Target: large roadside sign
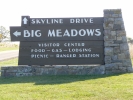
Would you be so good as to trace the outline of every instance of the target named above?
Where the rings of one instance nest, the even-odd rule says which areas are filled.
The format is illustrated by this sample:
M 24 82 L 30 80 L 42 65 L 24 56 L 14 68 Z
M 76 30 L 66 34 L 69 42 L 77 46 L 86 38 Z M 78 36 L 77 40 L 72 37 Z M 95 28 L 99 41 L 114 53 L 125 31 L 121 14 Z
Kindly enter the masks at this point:
M 22 26 L 11 26 L 10 29 L 11 41 L 20 41 L 19 56 L 19 57 L 18 65 L 75 65 L 94 64 L 104 64 L 104 60 L 103 31 L 103 17 L 91 17 L 71 18 L 30 18 L 30 16 L 22 16 L 21 25 Z

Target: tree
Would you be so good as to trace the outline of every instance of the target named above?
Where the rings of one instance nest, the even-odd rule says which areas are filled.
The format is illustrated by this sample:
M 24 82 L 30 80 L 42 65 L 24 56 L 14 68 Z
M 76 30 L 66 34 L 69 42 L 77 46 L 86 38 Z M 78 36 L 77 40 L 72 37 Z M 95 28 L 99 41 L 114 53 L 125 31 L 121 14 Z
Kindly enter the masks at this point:
M 4 38 L 5 40 L 6 38 L 9 39 L 9 30 L 6 30 L 6 28 L 2 26 L 0 26 L 0 42 L 2 42 Z
M 129 37 L 127 37 L 128 44 L 129 43 L 133 43 L 133 39 Z

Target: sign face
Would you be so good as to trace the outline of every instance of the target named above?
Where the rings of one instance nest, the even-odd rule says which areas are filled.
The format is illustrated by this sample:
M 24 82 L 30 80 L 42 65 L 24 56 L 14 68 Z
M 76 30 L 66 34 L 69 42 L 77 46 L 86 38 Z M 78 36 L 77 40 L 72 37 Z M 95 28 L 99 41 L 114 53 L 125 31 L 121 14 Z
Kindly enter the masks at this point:
M 70 65 L 87 64 L 104 64 L 103 47 L 103 41 L 67 41 L 56 41 L 52 42 L 50 41 L 46 41 L 44 42 L 20 42 L 19 60 L 19 65 Z
M 82 26 L 77 26 L 73 25 L 75 26 L 53 26 L 37 27 L 26 27 L 28 28 L 22 27 L 10 27 L 11 41 L 37 41 L 54 40 L 103 40 L 103 26 L 99 25 L 94 25 L 86 26 L 88 25 Z
M 90 17 L 70 18 L 30 18 L 30 16 L 22 16 L 21 19 L 21 26 L 14 27 L 10 27 L 11 42 L 12 41 L 20 41 L 19 56 L 18 66 L 19 65 L 76 65 L 97 64 L 104 64 L 104 60 L 103 31 L 103 17 Z
M 30 18 L 30 16 L 22 16 L 21 26 L 27 26 L 25 25 L 29 26 L 27 25 L 32 26 L 39 26 L 54 25 L 90 25 L 99 24 L 103 24 L 103 17 L 83 17 L 77 18 L 79 17 L 75 18 Z

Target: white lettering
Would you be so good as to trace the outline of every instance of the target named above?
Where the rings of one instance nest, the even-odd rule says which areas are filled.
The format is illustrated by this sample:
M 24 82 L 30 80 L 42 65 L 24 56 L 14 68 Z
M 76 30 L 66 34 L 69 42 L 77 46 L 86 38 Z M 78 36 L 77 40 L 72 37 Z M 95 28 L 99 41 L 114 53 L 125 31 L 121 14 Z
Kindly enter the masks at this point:
M 48 58 L 48 54 L 31 54 L 31 58 Z
M 35 24 L 35 19 L 32 19 L 31 23 L 34 24 Z
M 96 29 L 95 32 L 96 30 L 96 34 L 94 35 L 99 36 L 101 35 L 100 29 Z
M 65 48 L 66 47 L 69 47 L 78 46 L 76 47 L 81 46 L 85 46 L 85 43 L 64 43 Z
M 37 33 L 41 31 L 40 30 L 36 30 L 35 32 L 35 36 L 38 37 L 42 36 L 41 35 L 41 33 Z
M 45 20 L 46 19 L 41 19 L 41 21 L 44 25 Z
M 65 31 L 63 31 L 60 29 L 53 30 L 55 29 L 51 30 L 48 30 L 48 37 L 67 37 L 65 36 L 70 37 L 75 37 L 79 35 L 80 36 L 100 36 L 101 34 L 100 29 L 79 29 L 81 30 L 71 29 L 70 32 L 67 28 Z M 39 35 L 39 36 L 35 34 L 37 36 L 35 37 L 39 37 L 42 35 Z M 38 31 L 39 30 L 35 31 L 38 32 Z M 33 31 L 32 33 L 34 33 Z
M 91 48 L 69 48 L 68 51 L 71 52 L 91 52 Z
M 85 23 L 87 23 L 89 19 L 84 19 Z
M 94 33 L 94 29 L 89 29 L 91 30 L 87 29 L 86 29 L 88 36 L 93 36 Z
M 78 32 L 76 29 L 71 29 L 71 35 L 72 37 L 77 36 Z
M 70 23 L 74 23 L 74 19 L 70 19 Z
M 62 23 L 63 25 L 63 19 L 59 19 L 59 23 Z
M 41 37 L 41 33 L 37 33 L 41 31 L 39 30 L 31 30 L 31 32 L 28 31 L 30 30 L 24 30 L 23 34 L 24 32 L 24 37 L 32 37 L 36 36 L 37 37 Z
M 79 35 L 81 36 L 85 36 L 86 35 L 86 31 L 84 29 L 80 29 L 82 30 L 79 30 Z
M 67 36 L 70 37 L 70 35 L 67 29 L 66 29 L 63 36 Z
M 56 54 L 56 58 L 75 58 L 76 56 L 76 54 Z
M 98 54 L 79 54 L 79 57 L 82 58 L 99 58 L 101 56 Z
M 62 52 L 62 49 L 52 49 L 52 52 Z
M 31 49 L 31 52 L 45 52 L 45 49 Z
M 24 30 L 24 37 L 30 37 L 30 32 L 28 30 Z
M 38 46 L 41 47 L 59 47 L 60 45 L 60 43 L 38 43 Z
M 53 29 L 51 33 L 51 30 L 48 30 L 48 37 L 55 37 L 55 31 Z
M 61 29 L 57 29 L 56 32 L 56 36 L 58 37 L 62 37 L 61 32 L 62 34 Z
M 70 23 L 93 23 L 93 18 L 73 18 L 75 19 L 70 19 Z
M 80 23 L 80 19 L 76 19 L 76 23 Z
M 93 18 L 90 18 L 90 23 L 93 23 Z
M 41 23 L 39 19 L 36 19 L 36 24 L 40 24 Z

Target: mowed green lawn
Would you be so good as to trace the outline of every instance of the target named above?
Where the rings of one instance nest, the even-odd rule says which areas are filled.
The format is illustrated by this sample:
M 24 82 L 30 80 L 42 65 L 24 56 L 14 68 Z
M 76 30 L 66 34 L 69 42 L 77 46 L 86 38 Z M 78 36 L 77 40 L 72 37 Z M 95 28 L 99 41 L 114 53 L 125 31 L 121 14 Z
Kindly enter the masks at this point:
M 3 61 L 0 61 L 0 67 L 3 66 L 18 66 L 18 58 L 15 58 L 7 60 Z
M 133 73 L 131 74 L 125 74 L 109 75 L 89 76 L 40 76 L 22 77 L 2 78 L 0 78 L 0 100 L 133 100 Z
M 8 78 L 0 77 L 0 100 L 133 100 L 133 73 L 130 73 L 126 74 L 107 75 L 87 76 L 71 76 L 73 75 L 67 76 L 39 76 L 21 77 L 12 77 Z M 0 66 L 16 66 L 18 62 L 18 58 L 14 58 L 14 59 L 3 61 L 0 62 Z M 133 63 L 133 58 L 132 61 Z

